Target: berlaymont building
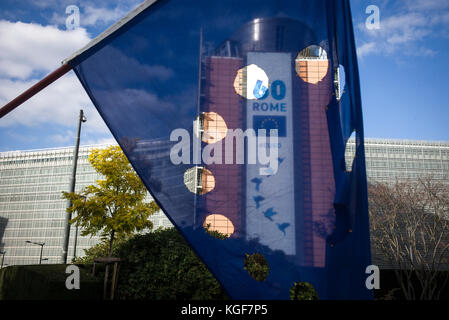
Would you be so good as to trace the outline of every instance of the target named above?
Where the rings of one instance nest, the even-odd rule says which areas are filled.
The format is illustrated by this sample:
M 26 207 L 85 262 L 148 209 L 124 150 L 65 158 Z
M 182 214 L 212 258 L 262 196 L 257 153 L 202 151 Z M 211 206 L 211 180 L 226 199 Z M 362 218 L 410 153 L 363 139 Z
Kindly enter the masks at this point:
M 0 260 L 4 265 L 35 264 L 39 263 L 42 248 L 42 263 L 60 263 L 65 213 L 67 202 L 61 198 L 61 191 L 68 191 L 73 155 L 73 147 L 39 150 L 4 152 L 0 153 L 0 253 Z M 365 139 L 368 181 L 390 182 L 406 179 L 414 180 L 423 175 L 430 175 L 435 179 L 449 183 L 449 143 L 420 141 L 397 140 Z M 102 145 L 80 147 L 76 181 L 76 192 L 88 185 L 94 184 L 97 179 L 101 178 L 90 165 L 87 160 L 91 149 L 107 147 Z M 78 233 L 75 252 L 74 244 L 76 228 L 71 227 L 68 260 L 76 256 L 83 256 L 84 250 L 101 241 L 96 237 L 83 237 Z M 151 217 L 155 228 L 173 226 L 161 211 Z M 354 145 L 350 144 L 347 150 L 348 160 L 354 152 Z
M 61 257 L 64 228 L 64 218 L 66 214 L 67 201 L 61 199 L 62 191 L 68 191 L 71 174 L 73 157 L 73 147 L 64 148 L 22 151 L 4 152 L 0 153 L 0 252 L 4 252 L 3 265 L 36 264 L 40 262 L 41 246 L 36 243 L 44 244 L 42 250 L 42 263 L 61 263 Z M 93 148 L 103 148 L 107 145 L 80 146 L 78 160 L 75 193 L 87 186 L 93 184 L 102 177 L 91 167 L 88 161 L 88 155 Z M 76 229 L 73 225 L 70 230 L 68 258 L 68 262 L 75 256 L 82 256 L 85 250 L 100 242 L 100 237 L 81 236 L 79 229 L 76 237 L 77 241 L 74 247 Z M 155 229 L 162 227 L 170 227 L 171 223 L 162 212 L 157 212 L 151 218 Z M 149 194 L 147 201 L 151 201 Z M 0 254 L 0 263 L 3 258 Z

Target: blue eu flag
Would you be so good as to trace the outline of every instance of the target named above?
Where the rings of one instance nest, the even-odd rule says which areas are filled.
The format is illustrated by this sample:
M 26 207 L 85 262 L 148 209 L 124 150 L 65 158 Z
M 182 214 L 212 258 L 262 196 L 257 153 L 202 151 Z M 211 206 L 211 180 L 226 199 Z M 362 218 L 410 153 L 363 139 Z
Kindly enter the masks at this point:
M 270 130 L 277 130 L 278 136 L 279 137 L 286 137 L 286 117 L 284 116 L 254 116 L 253 119 L 253 123 L 254 129 L 257 133 L 259 129 L 264 129 L 268 132 L 266 133 L 269 134 Z
M 308 282 L 315 288 L 320 299 L 372 299 L 373 293 L 365 287 L 367 265 L 371 265 L 361 102 L 358 71 L 349 0 L 242 0 L 211 1 L 162 0 L 147 1 L 67 61 L 71 65 L 95 106 L 156 202 L 233 299 L 290 299 L 289 292 L 295 282 Z M 356 157 L 351 168 L 345 168 L 345 147 L 352 132 L 356 132 Z M 278 129 L 278 144 L 251 134 L 253 129 Z M 250 107 L 272 101 L 275 107 L 265 114 Z M 335 85 L 342 82 L 335 70 L 345 68 L 345 90 Z M 255 272 L 250 263 L 260 264 L 262 272 Z

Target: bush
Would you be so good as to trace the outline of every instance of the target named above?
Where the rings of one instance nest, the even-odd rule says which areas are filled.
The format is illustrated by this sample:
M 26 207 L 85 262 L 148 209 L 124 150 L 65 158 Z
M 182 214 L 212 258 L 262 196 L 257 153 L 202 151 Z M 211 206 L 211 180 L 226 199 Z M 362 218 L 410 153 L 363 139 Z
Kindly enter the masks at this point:
M 255 253 L 250 255 L 246 253 L 246 257 L 244 261 L 244 269 L 249 273 L 252 278 L 260 282 L 264 281 L 268 275 L 269 271 L 269 267 L 268 263 L 263 255 L 259 253 Z
M 293 286 L 290 289 L 290 299 L 293 300 L 318 300 L 318 295 L 314 287 L 310 283 L 306 282 L 295 282 Z
M 215 238 L 220 240 L 224 240 L 228 238 L 228 235 L 218 232 L 220 231 L 215 230 L 211 230 L 211 224 L 207 224 L 204 228 L 206 233 L 211 236 Z
M 93 258 L 107 257 L 109 254 L 109 241 L 103 241 L 99 243 L 88 249 L 84 249 L 84 256 L 72 259 L 72 263 L 79 264 L 93 264 Z M 117 238 L 113 243 L 112 252 L 112 256 L 114 257 L 118 256 L 118 250 L 121 244 L 127 241 L 127 238 Z
M 160 230 L 143 235 L 137 235 L 119 246 L 117 252 L 122 261 L 119 274 L 117 299 L 186 300 L 203 300 L 226 299 L 227 297 L 220 285 L 206 267 L 190 248 L 176 229 L 172 228 Z

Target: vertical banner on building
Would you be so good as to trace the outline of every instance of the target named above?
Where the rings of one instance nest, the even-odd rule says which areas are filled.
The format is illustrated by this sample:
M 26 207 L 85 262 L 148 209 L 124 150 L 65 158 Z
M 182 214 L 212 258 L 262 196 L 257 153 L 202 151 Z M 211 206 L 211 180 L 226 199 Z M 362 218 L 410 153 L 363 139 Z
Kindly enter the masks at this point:
M 254 129 L 256 134 L 260 136 L 261 130 L 266 130 L 267 137 L 272 129 L 277 130 L 278 144 L 272 144 L 268 138 L 265 143 L 258 138 L 257 149 L 258 155 L 263 154 L 268 155 L 276 149 L 278 154 L 277 165 L 273 168 L 259 163 L 255 164 L 247 164 L 246 177 L 246 233 L 248 239 L 259 239 L 260 243 L 269 247 L 273 250 L 280 250 L 289 255 L 295 255 L 295 218 L 294 195 L 293 163 L 292 104 L 292 61 L 290 53 L 248 52 L 247 57 L 247 64 L 259 66 L 268 76 L 269 87 L 260 99 L 248 100 L 246 106 L 247 129 Z M 253 83 L 253 79 L 248 79 L 248 83 Z M 247 77 L 253 77 L 248 72 Z

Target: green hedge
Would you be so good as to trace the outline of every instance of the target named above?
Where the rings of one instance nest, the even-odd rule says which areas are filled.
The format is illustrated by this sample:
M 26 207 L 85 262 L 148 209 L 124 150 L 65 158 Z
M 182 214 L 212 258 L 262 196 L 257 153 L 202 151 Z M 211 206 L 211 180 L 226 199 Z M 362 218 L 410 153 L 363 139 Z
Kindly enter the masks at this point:
M 142 235 L 138 235 L 124 242 L 118 242 L 113 254 L 122 258 L 119 274 L 116 299 L 143 300 L 200 300 L 229 299 L 222 288 L 206 267 L 194 253 L 176 229 L 165 229 Z M 102 299 L 104 266 L 98 264 L 96 277 L 91 276 L 92 264 L 79 264 L 81 280 L 80 290 L 66 290 L 65 281 L 69 275 L 65 273 L 66 265 L 50 265 L 10 266 L 0 270 L 0 300 L 53 300 Z M 403 299 L 402 292 L 394 289 L 399 287 L 393 270 L 381 270 L 381 289 L 375 291 L 376 299 Z M 304 296 L 309 293 L 308 289 L 298 285 L 291 290 L 292 299 L 317 299 L 315 294 Z M 449 299 L 449 283 L 441 298 L 443 300 Z M 448 272 L 442 272 L 440 276 L 442 280 Z M 99 253 L 92 249 L 93 254 Z
M 102 299 L 103 279 L 91 276 L 91 265 L 79 265 L 80 271 L 80 289 L 68 290 L 65 285 L 65 281 L 69 275 L 65 273 L 66 265 L 29 265 L 27 266 L 10 266 L 0 270 L 0 300 L 76 300 L 81 299 L 85 300 L 98 299 Z
M 178 231 L 173 228 L 160 230 L 143 235 L 139 235 L 119 245 L 117 251 L 122 261 L 121 263 L 118 281 L 118 299 L 159 300 L 205 300 L 224 299 L 228 298 L 218 282 L 191 249 Z

